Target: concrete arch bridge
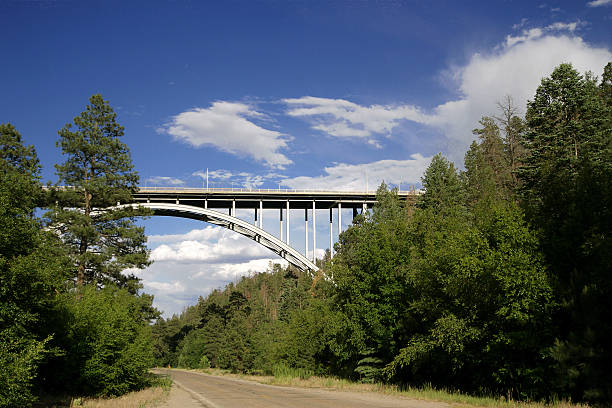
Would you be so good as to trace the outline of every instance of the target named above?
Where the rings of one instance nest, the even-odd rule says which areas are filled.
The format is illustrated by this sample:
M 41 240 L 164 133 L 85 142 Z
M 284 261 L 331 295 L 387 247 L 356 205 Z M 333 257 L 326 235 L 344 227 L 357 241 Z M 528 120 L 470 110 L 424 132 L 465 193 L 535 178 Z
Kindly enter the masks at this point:
M 126 205 L 141 205 L 152 210 L 154 215 L 181 217 L 199 220 L 227 228 L 251 239 L 274 252 L 302 271 L 316 272 L 318 268 L 315 264 L 315 257 L 317 246 L 316 216 L 322 212 L 329 212 L 329 248 L 333 257 L 333 235 L 342 231 L 342 210 L 352 210 L 353 217 L 373 206 L 376 201 L 375 192 L 304 191 L 296 190 L 254 189 L 221 189 L 150 187 L 140 189 L 134 196 L 135 203 Z M 290 234 L 290 213 L 300 210 L 304 215 L 305 237 L 304 254 L 291 245 Z M 279 214 L 280 230 L 278 237 L 263 229 L 263 212 L 275 211 Z M 236 217 L 236 209 L 247 209 L 253 211 L 252 223 Z M 399 192 L 400 197 L 413 202 L 418 193 L 413 190 Z M 336 213 L 337 227 L 334 232 L 333 213 Z

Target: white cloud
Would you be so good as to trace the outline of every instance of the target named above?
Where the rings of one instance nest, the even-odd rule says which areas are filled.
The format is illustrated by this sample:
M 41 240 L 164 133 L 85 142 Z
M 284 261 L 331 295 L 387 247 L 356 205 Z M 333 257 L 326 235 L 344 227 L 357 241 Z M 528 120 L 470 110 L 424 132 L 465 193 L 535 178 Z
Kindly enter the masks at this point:
M 585 24 L 581 21 L 569 22 L 571 23 L 560 22 L 556 22 L 542 28 L 535 27 L 527 30 L 523 30 L 521 35 L 515 36 L 510 35 L 506 36 L 505 46 L 510 47 L 518 43 L 529 41 L 542 37 L 545 33 L 550 32 L 568 31 L 572 34 L 579 27 Z M 524 25 L 524 19 L 521 24 L 513 26 L 514 28 L 518 28 Z
M 271 252 L 247 238 L 221 227 L 207 227 L 201 230 L 193 230 L 186 234 L 182 235 L 159 236 L 151 237 L 150 242 L 162 243 L 151 251 L 151 259 L 156 262 L 169 261 L 190 264 L 204 262 L 217 262 L 231 260 L 237 262 L 241 262 L 253 259 L 270 258 Z
M 265 271 L 270 269 L 271 264 L 276 263 L 285 266 L 287 265 L 287 261 L 280 259 L 261 258 L 263 259 L 255 259 L 239 263 L 226 263 L 218 264 L 214 271 L 210 275 L 215 278 L 226 280 L 234 278 L 237 276 L 247 276 L 247 275 Z M 209 272 L 199 272 L 192 277 L 208 276 Z
M 347 164 L 341 163 L 325 169 L 325 175 L 314 177 L 308 177 L 304 176 L 286 179 L 281 183 L 290 188 L 301 189 L 353 191 L 366 191 L 366 183 L 369 191 L 373 191 L 384 181 L 388 184 L 401 185 L 402 189 L 407 189 L 409 184 L 419 184 L 421 176 L 431 161 L 431 157 L 424 157 L 419 154 L 413 154 L 409 160 L 384 160 L 362 164 Z
M 466 65 L 454 72 L 462 98 L 439 105 L 435 110 L 435 119 L 433 123 L 443 131 L 446 136 L 450 138 L 452 149 L 449 153 L 452 159 L 460 163 L 463 155 L 473 138 L 471 131 L 477 124 L 481 116 L 496 113 L 496 102 L 502 99 L 504 95 L 511 95 L 517 107 L 524 109 L 528 99 L 532 98 L 543 77 L 550 75 L 554 68 L 563 62 L 570 62 L 579 72 L 592 71 L 599 74 L 608 61 L 612 59 L 612 53 L 608 49 L 594 47 L 584 42 L 580 37 L 562 35 L 558 36 L 546 35 L 541 37 L 518 42 L 511 46 L 506 46 L 490 54 L 475 54 Z
M 506 38 L 506 46 L 510 47 L 517 43 L 531 40 L 542 36 L 544 32 L 541 28 L 534 28 L 527 30 L 523 30 L 522 35 L 518 36 L 514 36 L 508 35 Z
M 595 0 L 587 3 L 588 6 L 591 7 L 597 7 L 604 6 L 612 4 L 612 0 Z
M 509 94 L 519 109 L 524 109 L 528 99 L 532 98 L 542 78 L 548 76 L 560 63 L 569 62 L 580 72 L 591 71 L 598 74 L 612 58 L 612 53 L 606 48 L 592 46 L 574 33 L 584 22 L 577 21 L 568 23 L 557 22 L 542 28 L 532 28 L 517 36 L 508 36 L 502 44 L 489 53 L 474 54 L 464 66 L 452 69 L 450 75 L 454 80 L 459 98 L 442 103 L 430 111 L 411 105 L 384 106 L 380 105 L 362 106 L 346 100 L 306 97 L 283 100 L 291 107 L 287 114 L 297 117 L 304 117 L 311 121 L 314 128 L 326 132 L 332 136 L 366 138 L 376 145 L 375 134 L 390 134 L 403 119 L 438 129 L 447 138 L 450 149 L 446 152 L 453 161 L 462 164 L 464 153 L 473 139 L 472 131 L 482 116 L 496 113 L 496 103 Z M 332 179 L 332 185 L 345 186 L 334 181 L 345 177 L 332 177 L 328 175 L 310 179 L 317 180 L 317 184 L 324 188 L 327 180 Z M 351 185 L 359 184 L 354 180 Z M 292 179 L 284 183 L 292 183 Z
M 255 124 L 246 118 L 263 118 L 263 114 L 254 110 L 246 104 L 217 101 L 209 109 L 197 108 L 183 112 L 173 117 L 170 122 L 162 127 L 160 131 L 172 135 L 175 139 L 183 141 L 195 147 L 208 146 L 213 146 L 223 151 L 241 156 L 249 156 L 273 168 L 281 168 L 293 162 L 280 151 L 287 148 L 289 137 L 277 131 L 266 129 Z
M 426 121 L 427 117 L 416 107 L 409 105 L 390 106 L 380 105 L 362 106 L 343 99 L 332 99 L 308 96 L 298 98 L 291 98 L 282 100 L 290 107 L 286 114 L 295 117 L 302 117 L 309 121 L 314 129 L 319 130 L 335 137 L 348 138 L 368 139 L 370 144 L 380 147 L 375 139 L 374 135 L 388 135 L 403 120 L 410 120 L 420 122 Z
M 160 185 L 168 185 L 175 186 L 184 185 L 185 183 L 184 181 L 179 179 L 170 177 L 162 176 L 154 176 L 156 177 L 151 177 L 146 179 L 146 182 L 149 183 Z
M 144 270 L 129 271 L 136 273 L 142 280 L 144 291 L 154 295 L 154 305 L 164 312 L 166 316 L 178 313 L 186 306 L 195 304 L 199 296 L 207 296 L 214 288 L 221 288 L 230 282 L 244 276 L 267 271 L 271 263 L 287 264 L 287 262 L 257 243 L 225 228 L 207 225 L 205 228 L 195 229 L 182 234 L 155 235 L 149 236 L 148 243 L 152 248 L 151 258 L 155 262 Z
M 146 282 L 147 287 L 151 288 L 158 291 L 162 291 L 167 294 L 181 293 L 185 292 L 186 288 L 181 282 L 177 281 L 171 282 L 173 283 L 167 282 L 160 282 L 153 281 L 149 282 Z

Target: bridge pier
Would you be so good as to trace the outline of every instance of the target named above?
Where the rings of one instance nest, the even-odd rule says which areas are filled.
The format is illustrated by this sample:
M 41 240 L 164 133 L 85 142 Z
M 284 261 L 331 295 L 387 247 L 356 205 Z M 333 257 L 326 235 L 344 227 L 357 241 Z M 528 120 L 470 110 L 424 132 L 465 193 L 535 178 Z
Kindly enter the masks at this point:
M 305 208 L 305 254 L 304 254 L 307 259 L 308 257 L 308 240 L 309 242 L 308 233 L 308 210 L 309 209 Z
M 280 221 L 279 236 L 281 241 L 283 241 L 283 210 L 284 209 L 280 208 Z
M 313 211 L 312 215 L 313 233 L 313 243 L 312 254 L 313 254 L 312 258 L 313 264 L 316 260 L 316 203 L 313 199 Z
M 228 228 L 257 241 L 299 267 L 315 270 L 317 244 L 316 237 L 317 233 L 316 214 L 317 209 L 326 209 L 330 210 L 329 221 L 329 241 L 330 255 L 334 257 L 333 240 L 343 232 L 343 210 L 352 211 L 353 219 L 359 214 L 365 214 L 376 201 L 375 194 L 368 192 L 296 191 L 232 189 L 155 188 L 142 188 L 134 194 L 135 203 L 143 203 L 155 209 L 158 215 L 168 215 L 198 219 Z M 291 209 L 298 210 L 304 209 L 304 222 L 305 227 L 304 254 L 290 247 Z M 264 209 L 279 210 L 279 239 L 264 231 L 263 221 Z M 236 217 L 237 209 L 254 209 L 254 220 L 242 221 Z M 407 200 L 414 200 L 418 194 L 414 192 L 399 192 Z M 333 230 L 333 214 L 336 207 L 338 212 L 337 232 Z M 312 222 L 309 222 L 309 213 L 312 205 Z M 312 237 L 309 236 L 309 223 L 312 227 Z
M 330 207 L 329 212 L 329 239 L 330 247 L 329 245 L 330 253 L 330 258 L 334 257 L 333 256 L 333 208 Z
M 290 211 L 289 200 L 287 200 L 286 203 L 286 241 L 287 245 L 290 245 L 290 222 L 289 224 L 290 218 Z

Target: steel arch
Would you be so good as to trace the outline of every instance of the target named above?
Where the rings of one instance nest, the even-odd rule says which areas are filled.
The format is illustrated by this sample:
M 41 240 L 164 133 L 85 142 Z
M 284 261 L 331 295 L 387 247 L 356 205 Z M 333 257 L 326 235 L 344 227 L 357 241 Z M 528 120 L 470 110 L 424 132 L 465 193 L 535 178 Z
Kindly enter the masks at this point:
M 126 207 L 131 207 L 136 208 L 143 207 L 153 210 L 154 215 L 171 216 L 194 219 L 204 221 L 209 223 L 227 228 L 251 239 L 274 252 L 302 271 L 308 271 L 317 272 L 319 268 L 312 262 L 299 252 L 287 244 L 260 228 L 236 217 L 210 209 L 187 205 L 166 203 L 139 203 L 137 204 L 128 204 L 117 206 L 117 208 Z

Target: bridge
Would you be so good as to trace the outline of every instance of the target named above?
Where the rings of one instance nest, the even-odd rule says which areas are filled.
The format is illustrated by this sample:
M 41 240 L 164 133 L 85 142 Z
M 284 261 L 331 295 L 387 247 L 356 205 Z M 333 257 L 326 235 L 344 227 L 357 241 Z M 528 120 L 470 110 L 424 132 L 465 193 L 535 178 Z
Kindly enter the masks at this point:
M 316 216 L 322 212 L 329 212 L 329 254 L 333 257 L 333 213 L 337 214 L 337 227 L 335 233 L 339 235 L 342 231 L 342 210 L 352 210 L 352 218 L 372 207 L 376 201 L 375 192 L 311 191 L 276 189 L 206 188 L 141 187 L 133 196 L 136 203 L 152 210 L 154 215 L 173 216 L 199 220 L 230 229 L 257 242 L 277 254 L 302 271 L 317 271 L 319 267 L 315 266 L 317 245 Z M 290 215 L 296 211 L 304 213 L 305 239 L 305 252 L 301 253 L 291 245 L 290 232 Z M 279 236 L 275 236 L 264 229 L 263 222 L 263 211 L 274 211 L 278 213 L 280 229 Z M 236 217 L 236 209 L 251 210 L 253 215 L 252 223 Z M 414 201 L 419 192 L 412 190 L 399 192 L 400 198 L 410 201 Z M 309 252 L 309 243 L 313 249 Z

